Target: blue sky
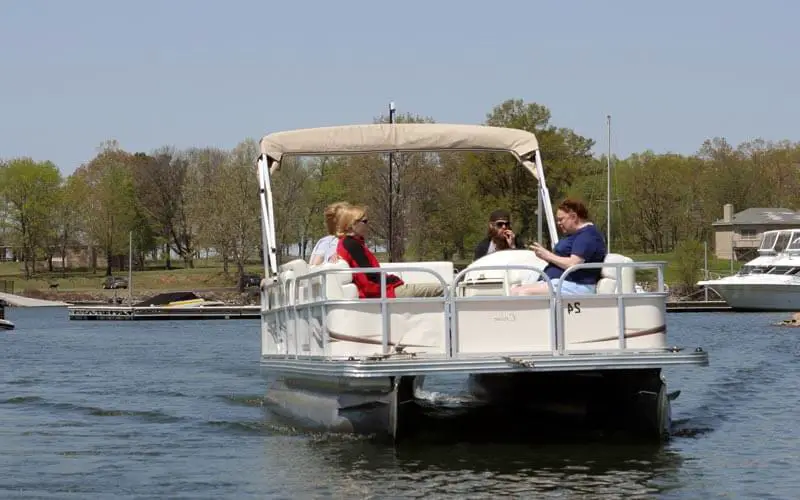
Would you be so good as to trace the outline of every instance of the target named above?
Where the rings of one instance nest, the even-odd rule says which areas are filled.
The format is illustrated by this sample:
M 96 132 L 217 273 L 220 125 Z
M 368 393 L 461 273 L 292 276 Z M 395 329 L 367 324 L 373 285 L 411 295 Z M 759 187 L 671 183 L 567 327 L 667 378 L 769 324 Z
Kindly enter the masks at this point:
M 797 140 L 800 118 L 799 3 L 792 0 L 660 2 L 626 0 L 518 1 L 300 1 L 288 2 L 172 0 L 138 2 L 10 0 L 0 2 L 0 159 L 23 155 L 54 161 L 65 174 L 92 158 L 102 140 L 116 139 L 129 151 L 148 151 L 162 145 L 234 147 L 242 139 L 284 129 L 368 122 L 396 101 L 399 111 L 431 116 L 439 122 L 480 123 L 493 106 L 511 97 L 548 105 L 556 123 L 598 140 L 597 153 L 606 151 L 606 114 L 612 115 L 614 153 L 621 156 L 647 149 L 693 154 L 707 137 L 722 136 L 735 143 L 755 138 Z

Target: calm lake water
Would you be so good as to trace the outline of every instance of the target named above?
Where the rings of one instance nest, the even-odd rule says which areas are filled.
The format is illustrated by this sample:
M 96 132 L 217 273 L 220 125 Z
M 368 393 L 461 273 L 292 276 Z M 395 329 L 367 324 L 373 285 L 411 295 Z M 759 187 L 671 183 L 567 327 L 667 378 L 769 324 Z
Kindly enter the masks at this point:
M 362 438 L 304 433 L 278 423 L 261 407 L 266 385 L 258 366 L 259 338 L 257 321 L 96 322 L 68 321 L 66 309 L 7 309 L 7 318 L 17 323 L 16 331 L 0 333 L 0 472 L 0 498 L 483 498 L 507 495 L 530 498 L 800 498 L 800 330 L 769 326 L 787 314 L 672 314 L 668 317 L 670 344 L 703 347 L 711 353 L 711 367 L 668 369 L 669 389 L 683 391 L 673 405 L 674 437 L 663 446 L 610 443 L 560 443 L 538 444 L 474 442 L 465 434 L 447 442 L 417 442 L 397 449 Z M 433 400 L 448 404 L 447 394 L 462 391 L 462 378 L 432 380 L 425 386 Z

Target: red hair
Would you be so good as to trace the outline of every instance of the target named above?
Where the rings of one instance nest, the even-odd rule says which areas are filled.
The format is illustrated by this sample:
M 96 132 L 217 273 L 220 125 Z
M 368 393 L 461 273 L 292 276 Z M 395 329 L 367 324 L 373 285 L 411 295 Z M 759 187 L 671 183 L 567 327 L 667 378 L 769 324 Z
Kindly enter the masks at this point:
M 563 201 L 558 205 L 558 209 L 568 213 L 575 213 L 579 219 L 584 220 L 588 220 L 589 216 L 588 210 L 586 206 L 582 201 L 568 198 Z

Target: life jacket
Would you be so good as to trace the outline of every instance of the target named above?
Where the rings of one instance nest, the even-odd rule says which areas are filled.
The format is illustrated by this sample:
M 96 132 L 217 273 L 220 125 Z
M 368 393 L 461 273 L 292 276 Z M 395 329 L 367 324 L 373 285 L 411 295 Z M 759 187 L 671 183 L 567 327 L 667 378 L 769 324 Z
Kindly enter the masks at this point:
M 349 235 L 339 238 L 337 253 L 351 268 L 381 267 L 375 255 L 367 247 L 362 237 Z M 359 298 L 381 298 L 381 280 L 380 273 L 372 273 L 354 272 L 351 277 L 359 292 Z M 405 283 L 397 275 L 386 274 L 386 297 L 395 298 L 395 288 Z

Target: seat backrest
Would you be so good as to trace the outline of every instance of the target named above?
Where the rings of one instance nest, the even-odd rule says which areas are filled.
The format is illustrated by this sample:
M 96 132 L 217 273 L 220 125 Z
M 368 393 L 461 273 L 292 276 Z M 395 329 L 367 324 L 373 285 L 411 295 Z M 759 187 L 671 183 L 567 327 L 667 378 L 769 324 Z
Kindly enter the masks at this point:
M 352 283 L 352 273 L 329 273 L 326 280 L 330 283 L 335 283 L 341 286 Z M 349 266 L 346 261 L 341 259 L 333 263 L 329 262 L 325 262 L 310 269 L 311 272 L 315 272 L 328 269 L 349 269 Z
M 346 286 L 354 287 L 351 273 L 328 273 L 325 278 L 326 287 L 325 292 L 325 296 L 329 299 L 353 298 L 353 291 L 345 291 Z M 346 261 L 340 259 L 336 263 L 325 262 L 310 269 L 311 272 L 315 272 L 328 269 L 348 269 L 349 267 Z M 313 279 L 316 283 L 320 283 L 321 277 Z
M 394 268 L 413 267 L 428 269 L 440 275 L 447 285 L 451 284 L 454 273 L 454 267 L 452 261 L 435 261 L 431 262 L 422 261 L 418 262 L 408 262 L 380 263 L 380 267 L 390 270 Z M 433 274 L 420 271 L 391 271 L 408 284 L 425 283 L 440 283 Z
M 513 250 L 503 250 L 492 253 L 472 262 L 467 268 L 467 270 L 473 267 L 484 265 L 488 266 L 499 265 L 524 265 L 543 270 L 546 266 L 547 262 L 537 257 L 533 251 L 524 249 L 515 249 Z M 479 280 L 497 280 L 502 281 L 504 274 L 502 269 L 496 270 L 478 270 L 466 273 L 464 277 L 464 281 Z M 525 270 L 511 270 L 509 273 L 509 283 L 517 283 L 530 275 L 531 271 Z
M 301 259 L 295 259 L 279 266 L 279 272 L 288 271 L 292 270 L 295 276 L 300 276 L 308 273 L 308 265 L 305 260 Z
M 626 267 L 621 269 L 620 277 L 618 278 L 618 269 L 611 267 L 603 267 L 601 270 L 601 277 L 597 284 L 597 294 L 612 294 L 616 292 L 617 280 L 621 278 L 621 293 L 635 293 L 635 269 L 631 267 Z M 603 263 L 624 263 L 633 262 L 633 259 L 620 254 L 608 253 Z

